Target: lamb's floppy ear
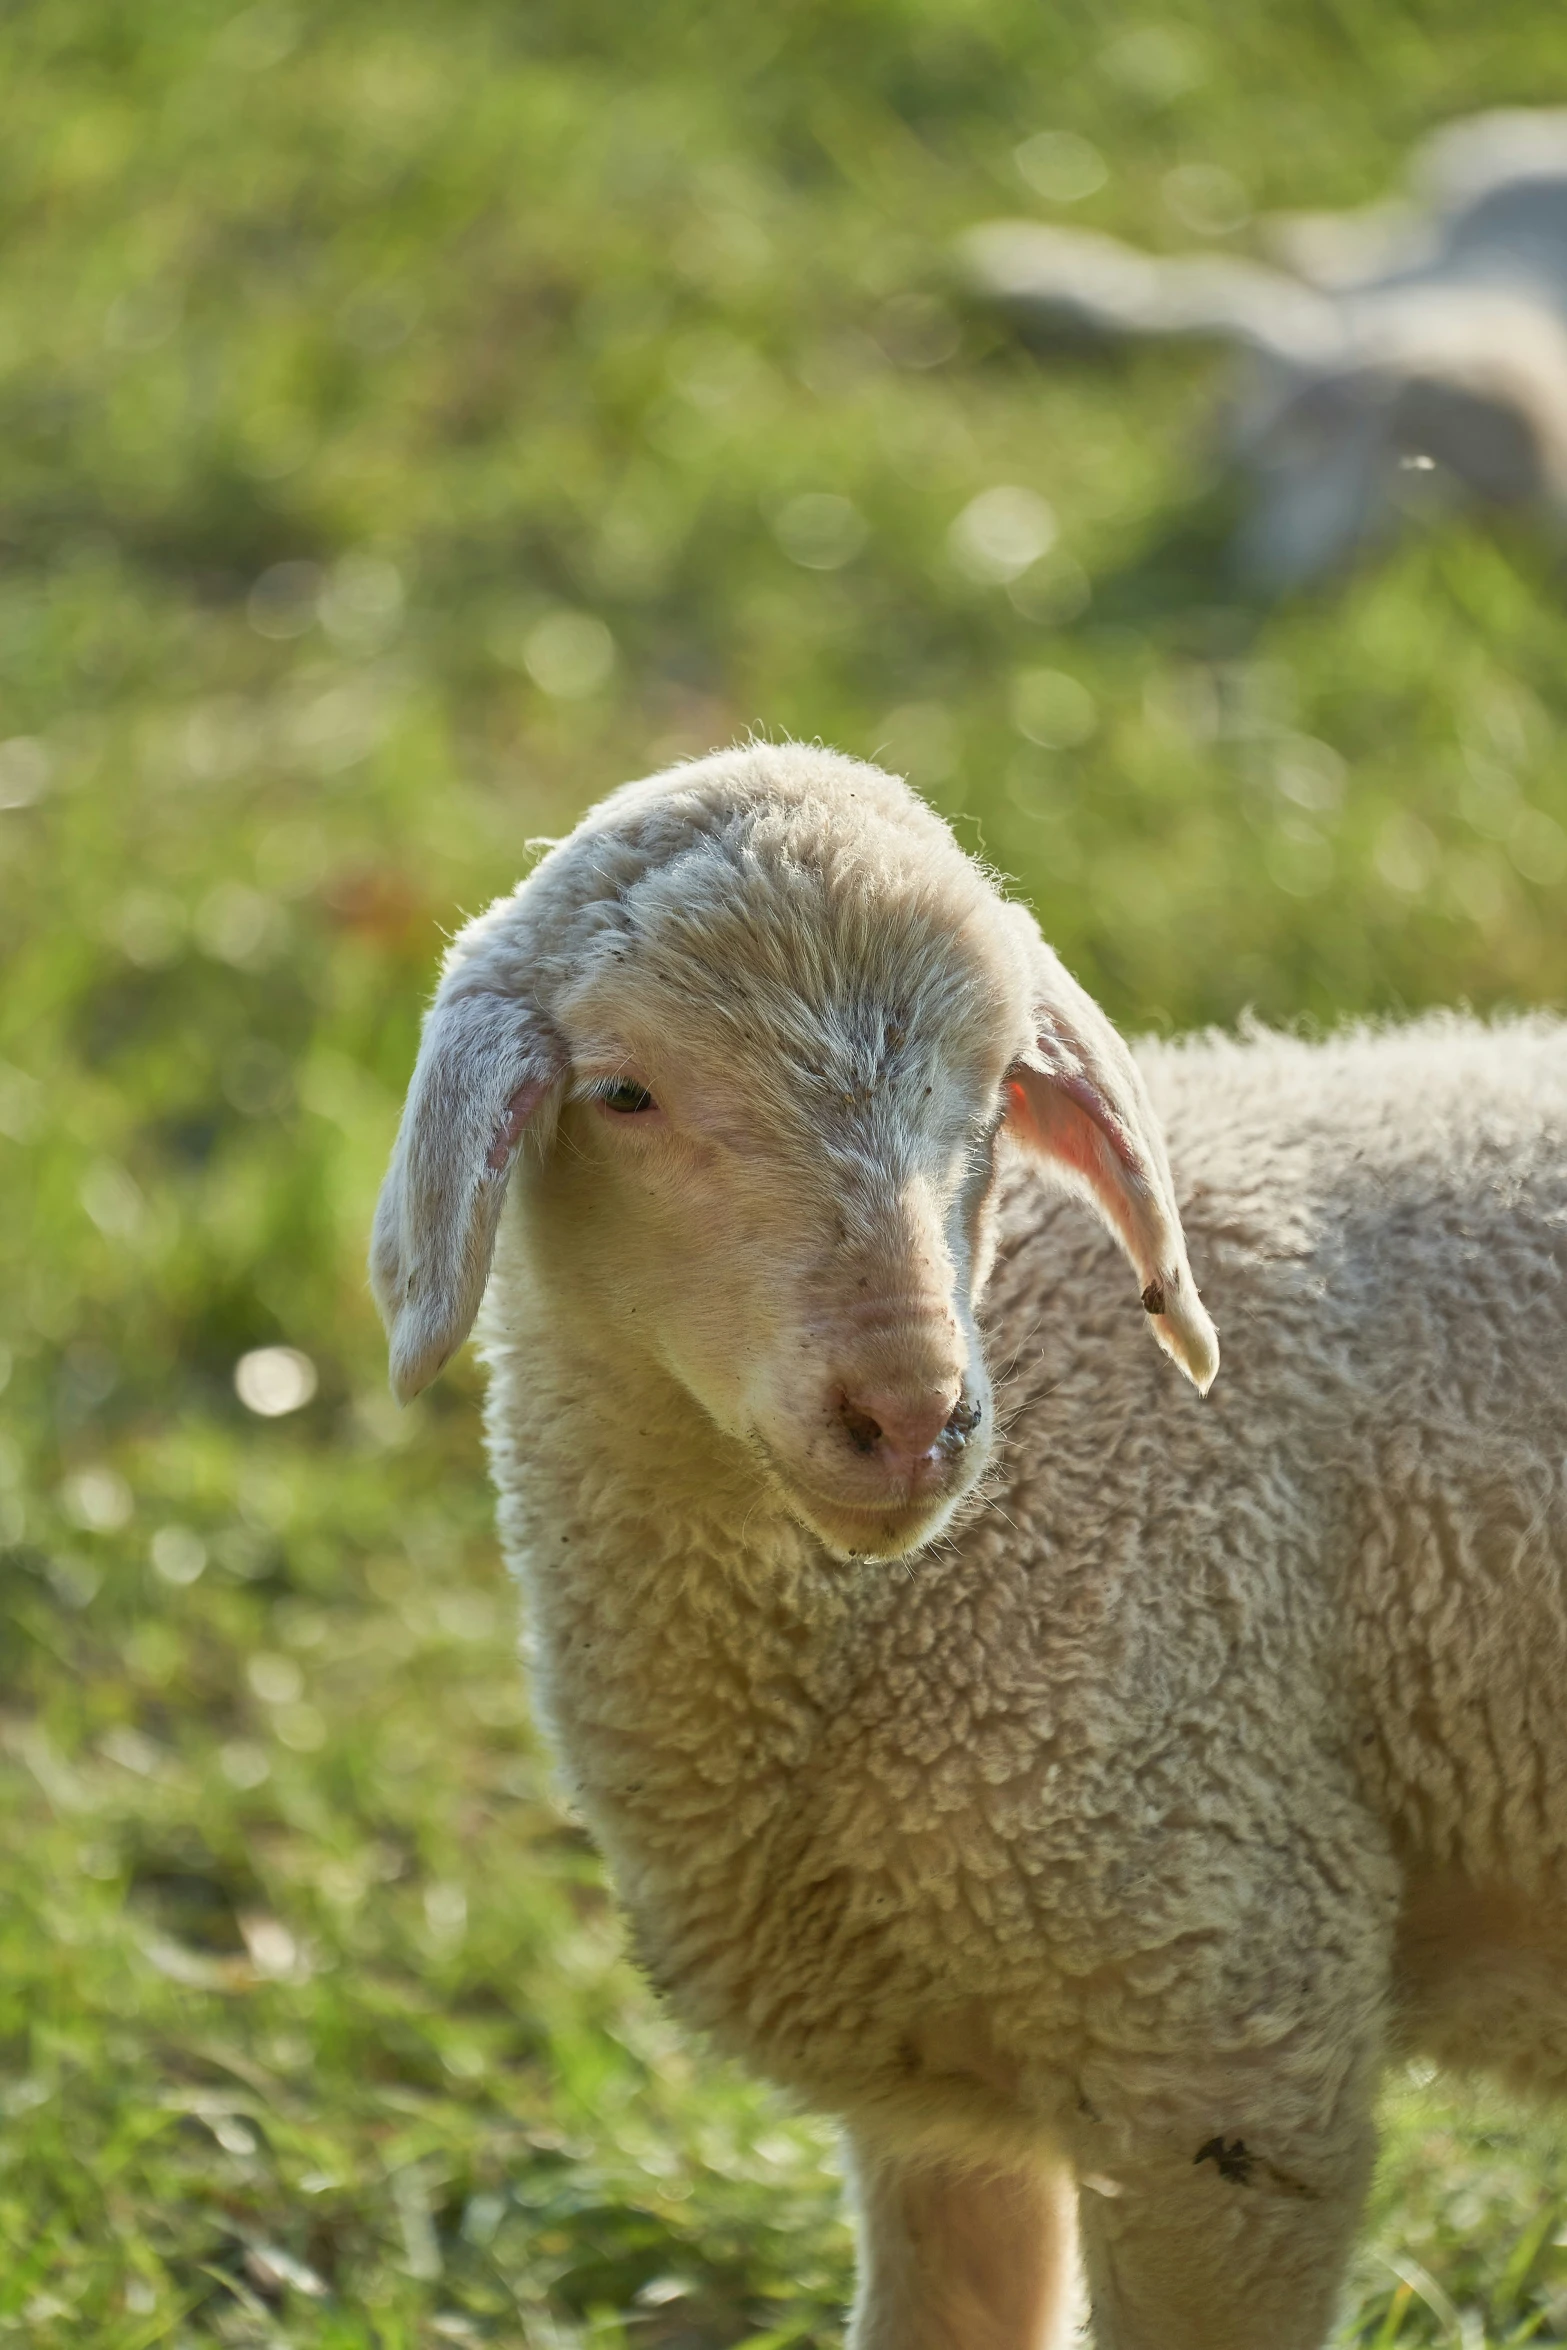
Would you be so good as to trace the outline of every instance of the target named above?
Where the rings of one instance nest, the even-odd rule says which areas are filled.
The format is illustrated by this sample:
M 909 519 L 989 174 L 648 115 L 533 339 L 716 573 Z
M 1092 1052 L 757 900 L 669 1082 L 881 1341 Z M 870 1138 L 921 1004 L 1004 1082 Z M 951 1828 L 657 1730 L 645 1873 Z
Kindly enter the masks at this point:
M 375 1218 L 370 1257 L 371 1286 L 389 1335 L 392 1392 L 406 1403 L 433 1380 L 469 1332 L 482 1299 L 511 1167 L 526 1129 L 540 1135 L 557 1109 L 565 1058 L 524 1002 L 476 986 L 460 967 L 443 984 L 426 1018 L 417 1062 Z
M 1136 1063 L 1112 1025 L 1047 947 L 1035 940 L 1036 970 L 1041 976 L 1035 1021 L 1037 1041 L 1010 1070 L 1008 1126 L 1093 1204 L 1132 1262 L 1153 1335 L 1202 1394 L 1210 1388 L 1220 1363 L 1216 1334 L 1192 1278 L 1161 1132 Z

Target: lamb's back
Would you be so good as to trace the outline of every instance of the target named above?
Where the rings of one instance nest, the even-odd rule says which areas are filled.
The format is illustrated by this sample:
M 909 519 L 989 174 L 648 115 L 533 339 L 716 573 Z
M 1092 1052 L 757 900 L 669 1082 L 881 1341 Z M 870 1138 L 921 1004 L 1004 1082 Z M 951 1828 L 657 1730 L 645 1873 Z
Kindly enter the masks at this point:
M 1446 1016 L 1317 1043 L 1266 1035 L 1146 1048 L 1143 1065 L 1167 1132 L 1193 1267 L 1220 1332 L 1224 1367 L 1205 1402 L 1170 1381 L 1140 1339 L 1113 1253 L 1082 1208 L 1021 1177 L 1009 1189 L 989 1334 L 1000 1360 L 1015 1358 L 1006 1505 L 1076 1608 L 1095 1595 L 1102 1662 L 1113 1646 L 1132 1720 L 1139 1693 L 1157 1692 L 1158 1735 L 1180 1736 L 1222 1702 L 1240 1753 L 1269 1754 L 1282 1782 L 1336 1756 L 1410 1851 L 1484 1876 L 1551 1876 L 1567 1844 L 1567 1582 L 1567 1026 L 1540 1019 L 1491 1027 Z

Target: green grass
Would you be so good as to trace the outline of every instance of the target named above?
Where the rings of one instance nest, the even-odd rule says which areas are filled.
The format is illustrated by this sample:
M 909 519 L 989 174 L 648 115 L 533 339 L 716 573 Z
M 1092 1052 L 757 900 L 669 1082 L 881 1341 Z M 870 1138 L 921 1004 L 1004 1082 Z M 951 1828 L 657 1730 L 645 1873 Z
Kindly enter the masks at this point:
M 1031 356 L 950 286 L 948 240 L 993 210 L 1036 208 L 1013 151 L 1041 127 L 1079 131 L 1110 169 L 1073 218 L 1178 243 L 1162 185 L 1182 161 L 1220 162 L 1260 209 L 1369 200 L 1419 132 L 1456 110 L 1561 91 L 1567 17 L 1540 4 L 1185 5 L 1158 20 L 1122 0 L 867 0 L 760 9 L 743 0 L 217 8 L 202 0 L 39 0 L 1 15 L 0 748 L 0 1267 L 0 1779 L 0 2340 L 110 2350 L 166 2345 L 827 2344 L 849 2276 L 830 2138 L 679 2041 L 623 1961 L 612 1903 L 529 1733 L 464 1370 L 407 1416 L 392 1411 L 361 1271 L 365 1228 L 443 928 L 515 879 L 528 850 L 616 780 L 754 726 L 891 751 L 1018 882 L 1077 971 L 1133 1026 L 1567 995 L 1567 630 L 1558 555 L 1527 532 L 1420 531 L 1381 569 L 1281 605 L 1249 601 L 1225 569 L 1226 500 L 1203 455 L 1209 361 Z M 1400 2089 L 1347 2338 L 1366 2345 L 1567 2341 L 1567 2170 L 1543 2124 Z M 1058 538 L 1014 589 L 974 577 L 954 521 L 998 484 L 1047 502 Z M 270 1423 L 237 1402 L 235 1360 L 281 1342 L 317 1366 L 315 1399 Z

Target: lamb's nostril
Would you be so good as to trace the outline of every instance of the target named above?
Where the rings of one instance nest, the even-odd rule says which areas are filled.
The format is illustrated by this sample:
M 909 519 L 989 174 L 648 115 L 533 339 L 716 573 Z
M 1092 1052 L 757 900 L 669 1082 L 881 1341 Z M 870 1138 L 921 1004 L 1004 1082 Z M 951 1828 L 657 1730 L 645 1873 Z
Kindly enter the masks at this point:
M 873 1452 L 881 1440 L 883 1432 L 881 1425 L 874 1416 L 845 1399 L 840 1406 L 840 1418 L 851 1443 L 858 1452 L 869 1454 Z

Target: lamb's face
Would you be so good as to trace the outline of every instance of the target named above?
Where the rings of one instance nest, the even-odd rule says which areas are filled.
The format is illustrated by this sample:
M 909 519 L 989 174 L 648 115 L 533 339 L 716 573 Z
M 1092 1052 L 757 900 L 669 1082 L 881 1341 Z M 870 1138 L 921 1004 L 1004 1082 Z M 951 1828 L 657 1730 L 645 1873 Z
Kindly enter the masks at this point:
M 897 1556 L 932 1539 L 974 1487 L 991 1450 L 992 1401 L 974 1309 L 988 1263 L 990 1210 L 1009 1065 L 1032 1041 L 1026 975 L 1006 938 L 956 931 L 915 904 L 883 908 L 875 924 L 838 923 L 806 891 L 784 917 L 737 886 L 721 906 L 640 908 L 632 932 L 550 1008 L 572 1071 L 552 1148 L 517 1181 L 530 1258 L 576 1338 L 605 1360 L 646 1363 L 678 1381 L 712 1424 L 714 1442 L 743 1445 L 768 1487 L 837 1555 Z
M 1201 1390 L 1217 1369 L 1215 1336 L 1191 1280 L 1162 1141 L 1136 1066 L 1102 1014 L 918 799 L 890 777 L 822 751 L 754 746 L 626 787 L 458 940 L 429 1018 L 373 1235 L 371 1280 L 391 1335 L 393 1390 L 405 1400 L 434 1378 L 470 1328 L 487 1281 L 502 1202 L 514 1182 L 523 1259 L 548 1308 L 544 1323 L 620 1411 L 628 1444 L 676 1385 L 703 1416 L 714 1450 L 743 1461 L 839 1556 L 897 1556 L 930 1540 L 976 1486 L 992 1442 L 991 1400 L 974 1313 L 988 1264 L 994 1153 L 1003 1126 L 1101 1214 L 1130 1260 L 1154 1337 Z

